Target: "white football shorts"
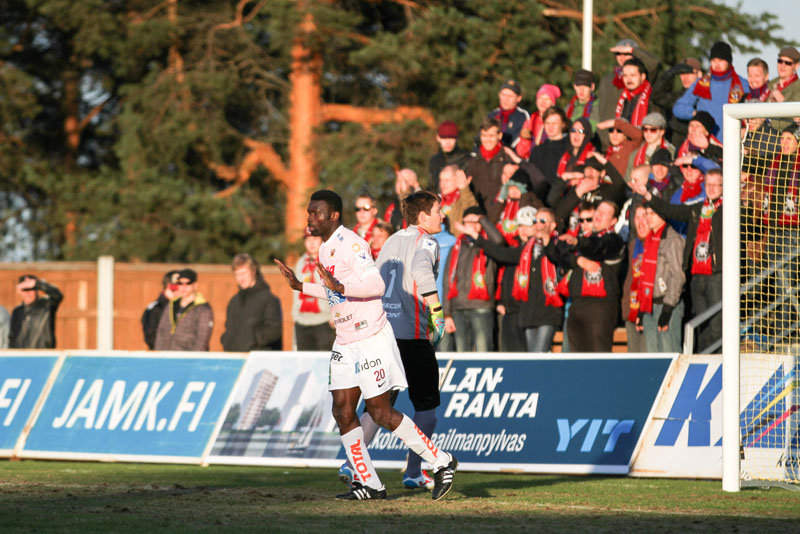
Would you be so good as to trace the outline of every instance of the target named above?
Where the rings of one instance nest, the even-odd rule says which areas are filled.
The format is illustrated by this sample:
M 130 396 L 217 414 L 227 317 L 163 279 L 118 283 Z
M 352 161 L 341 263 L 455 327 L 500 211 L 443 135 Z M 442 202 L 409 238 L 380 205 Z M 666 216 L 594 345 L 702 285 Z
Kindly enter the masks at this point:
M 341 345 L 334 342 L 329 367 L 329 390 L 347 389 L 359 387 L 364 398 L 371 398 L 392 390 L 402 390 L 408 387 L 401 358 L 391 326 L 387 321 L 384 327 L 374 335 L 363 340 Z

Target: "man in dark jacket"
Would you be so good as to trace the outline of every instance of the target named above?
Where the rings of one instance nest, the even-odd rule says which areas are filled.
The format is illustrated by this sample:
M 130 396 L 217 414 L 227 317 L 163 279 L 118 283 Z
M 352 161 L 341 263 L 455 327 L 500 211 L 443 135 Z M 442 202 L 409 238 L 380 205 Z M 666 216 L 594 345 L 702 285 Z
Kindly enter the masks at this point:
M 449 165 L 456 165 L 462 169 L 470 156 L 469 152 L 457 146 L 459 131 L 455 122 L 451 121 L 444 121 L 439 126 L 437 132 L 436 141 L 440 148 L 429 160 L 429 178 L 428 189 L 437 194 L 439 190 L 439 176 L 442 169 Z
M 560 284 L 572 299 L 567 322 L 567 332 L 570 350 L 574 352 L 611 352 L 613 345 L 613 335 L 618 316 L 620 303 L 619 271 L 624 251 L 624 243 L 614 229 L 619 213 L 618 205 L 608 200 L 604 200 L 596 207 L 593 222 L 593 233 L 587 237 L 582 236 L 576 237 L 566 234 L 551 242 L 546 251 L 547 255 L 555 260 L 558 266 L 572 272 Z
M 150 350 L 154 350 L 156 336 L 161 317 L 165 309 L 168 308 L 170 300 L 175 298 L 178 287 L 178 276 L 180 271 L 176 270 L 171 270 L 165 274 L 162 280 L 162 290 L 157 299 L 151 302 L 143 313 L 141 320 L 145 342 Z
M 179 271 L 177 297 L 170 301 L 168 307 L 162 314 L 156 337 L 155 350 L 184 351 L 208 351 L 210 339 L 214 323 L 213 312 L 210 305 L 206 300 L 197 290 L 197 272 L 189 268 Z
M 55 333 L 55 314 L 64 296 L 58 288 L 30 274 L 25 274 L 18 279 L 17 292 L 23 302 L 14 309 L 11 318 L 9 348 L 52 349 L 56 346 Z M 43 292 L 45 296 L 40 296 L 39 291 Z
M 282 315 L 280 301 L 273 293 L 261 274 L 258 263 L 248 254 L 237 254 L 234 258 L 232 264 L 235 279 L 239 287 L 238 293 L 232 297 L 227 307 L 226 328 L 221 340 L 225 351 L 236 352 L 246 352 L 260 350 L 282 350 Z

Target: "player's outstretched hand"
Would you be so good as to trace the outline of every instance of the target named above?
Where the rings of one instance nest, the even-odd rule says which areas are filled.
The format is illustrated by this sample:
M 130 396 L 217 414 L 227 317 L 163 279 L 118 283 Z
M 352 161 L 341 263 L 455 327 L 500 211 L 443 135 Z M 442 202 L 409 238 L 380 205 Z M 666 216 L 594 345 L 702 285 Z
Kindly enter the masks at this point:
M 274 259 L 274 262 L 278 267 L 281 273 L 285 278 L 289 284 L 291 288 L 298 291 L 302 291 L 302 282 L 299 281 L 292 270 L 287 267 L 284 263 L 277 259 Z
M 329 273 L 318 260 L 316 263 L 317 270 L 325 286 L 329 289 L 343 295 L 344 293 L 344 286 Z
M 428 317 L 429 331 L 432 333 L 431 342 L 434 348 L 438 345 L 444 335 L 445 327 L 445 320 L 441 304 L 436 304 L 430 308 Z

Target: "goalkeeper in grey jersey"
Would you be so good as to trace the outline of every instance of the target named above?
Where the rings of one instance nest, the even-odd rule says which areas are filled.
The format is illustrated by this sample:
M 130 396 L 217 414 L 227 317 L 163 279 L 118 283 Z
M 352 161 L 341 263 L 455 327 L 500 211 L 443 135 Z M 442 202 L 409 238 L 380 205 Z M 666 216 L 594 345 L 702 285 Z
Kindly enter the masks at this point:
M 444 317 L 436 286 L 440 247 L 431 235 L 441 230 L 442 217 L 438 196 L 425 190 L 412 193 L 402 200 L 402 210 L 409 227 L 390 236 L 382 248 L 376 262 L 386 287 L 382 301 L 384 310 L 393 329 L 407 378 L 409 396 L 415 410 L 413 420 L 421 431 L 430 437 L 436 425 L 435 409 L 440 405 L 438 364 L 434 350 L 444 332 Z M 421 458 L 411 451 L 402 483 L 408 488 L 432 488 L 434 482 L 421 468 Z M 373 436 L 377 428 L 366 413 L 361 419 L 367 445 Z M 347 483 L 348 465 L 340 468 L 340 478 Z
M 442 217 L 438 196 L 428 191 L 418 191 L 404 198 L 402 203 L 403 213 L 409 227 L 392 235 L 383 246 L 376 262 L 386 287 L 382 301 L 384 310 L 394 332 L 407 378 L 409 396 L 415 410 L 413 419 L 418 428 L 430 436 L 436 425 L 435 409 L 440 405 L 438 364 L 434 350 L 444 332 L 444 318 L 436 287 L 436 279 L 439 263 L 439 246 L 432 234 L 440 232 Z M 421 469 L 421 457 L 411 452 L 402 484 L 409 488 L 429 487 L 433 482 Z

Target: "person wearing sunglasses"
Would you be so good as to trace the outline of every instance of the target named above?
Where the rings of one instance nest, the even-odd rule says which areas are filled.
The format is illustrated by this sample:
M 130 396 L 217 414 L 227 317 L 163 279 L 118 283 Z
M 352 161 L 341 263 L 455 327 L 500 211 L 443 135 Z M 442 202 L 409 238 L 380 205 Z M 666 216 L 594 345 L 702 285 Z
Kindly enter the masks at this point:
M 555 260 L 555 264 L 569 273 L 559 283 L 559 293 L 572 299 L 567 318 L 567 334 L 570 351 L 575 352 L 610 352 L 613 345 L 613 333 L 617 323 L 620 304 L 620 288 L 619 273 L 624 253 L 624 241 L 614 230 L 619 214 L 619 206 L 612 201 L 604 200 L 597 205 L 593 219 L 592 232 L 588 237 L 561 235 L 550 243 L 547 255 Z
M 800 83 L 797 83 L 798 79 L 797 69 L 800 64 L 800 52 L 794 47 L 788 46 L 780 49 L 777 60 L 777 66 L 778 76 L 769 83 L 770 93 L 768 101 L 778 102 L 791 101 L 800 101 Z M 773 127 L 780 131 L 789 126 L 794 122 L 790 119 L 779 119 L 773 121 Z
M 19 277 L 16 289 L 22 303 L 12 311 L 9 339 L 9 348 L 32 349 L 52 349 L 56 347 L 55 328 L 56 312 L 63 299 L 63 294 L 58 288 L 32 274 L 25 274 Z
M 214 324 L 214 316 L 211 306 L 207 301 L 197 290 L 198 273 L 189 267 L 179 271 L 175 298 L 169 302 L 169 306 L 162 315 L 156 337 L 155 350 L 180 351 L 208 351 L 211 336 Z
M 377 207 L 375 198 L 371 195 L 367 193 L 363 193 L 356 198 L 354 210 L 357 223 L 352 229 L 362 238 L 370 244 L 372 235 L 372 230 L 377 223 Z
M 161 317 L 165 309 L 167 309 L 171 300 L 175 298 L 178 287 L 177 281 L 180 270 L 170 270 L 162 277 L 162 291 L 157 298 L 148 305 L 141 318 L 142 325 L 145 342 L 149 350 L 154 350 L 156 336 Z
M 778 102 L 791 101 L 800 101 L 800 83 L 797 83 L 798 79 L 797 69 L 800 62 L 800 53 L 795 47 L 787 46 L 778 51 L 777 66 L 778 76 L 770 82 L 771 92 L 770 97 L 770 101 Z
M 702 111 L 708 112 L 713 118 L 716 126 L 720 126 L 722 122 L 722 107 L 728 103 L 737 103 L 743 100 L 745 96 L 750 90 L 748 81 L 737 74 L 732 65 L 732 50 L 730 45 L 723 41 L 716 41 L 710 49 L 710 71 L 686 90 L 673 106 L 673 115 L 679 119 L 688 121 L 692 119 L 695 114 Z M 723 142 L 723 132 L 720 127 L 708 132 L 716 136 Z
M 670 156 L 674 155 L 676 149 L 665 137 L 667 123 L 665 118 L 660 112 L 652 112 L 645 117 L 642 124 L 643 141 L 634 155 L 633 163 L 633 167 L 651 163 L 651 157 L 659 148 L 668 150 Z
M 609 143 L 604 155 L 607 160 L 611 163 L 627 181 L 630 177 L 629 173 L 632 156 L 641 144 L 643 137 L 642 130 L 624 119 L 619 118 L 603 121 L 598 124 L 599 131 L 607 131 Z

